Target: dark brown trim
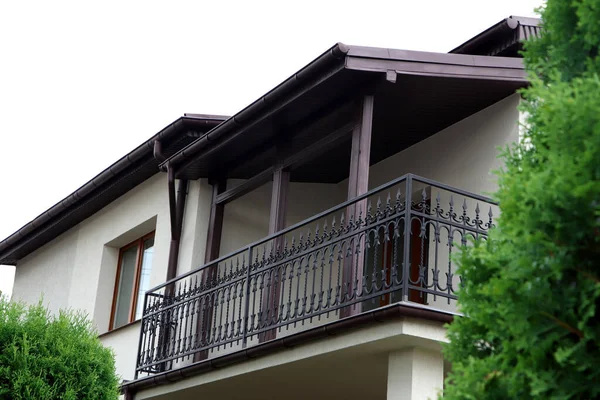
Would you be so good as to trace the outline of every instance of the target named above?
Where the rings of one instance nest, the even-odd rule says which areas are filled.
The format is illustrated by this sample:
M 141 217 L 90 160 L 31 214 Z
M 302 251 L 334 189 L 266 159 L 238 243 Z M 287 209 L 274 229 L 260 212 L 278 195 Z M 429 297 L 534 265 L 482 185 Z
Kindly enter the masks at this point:
M 287 205 L 287 200 L 290 178 L 290 174 L 289 170 L 278 167 L 274 172 L 270 211 L 269 228 L 268 234 L 271 235 L 286 227 L 285 226 L 285 222 Z
M 485 67 L 493 69 L 511 69 L 524 70 L 523 64 L 521 59 L 472 55 L 453 54 L 433 52 L 371 47 L 359 46 L 348 46 L 347 61 L 351 59 L 370 59 L 381 62 L 378 69 L 385 73 L 387 71 L 382 69 L 386 62 L 401 61 L 416 64 L 426 64 L 437 65 L 443 68 L 453 66 L 466 66 L 476 68 L 480 68 Z
M 307 147 L 286 158 L 283 163 L 283 167 L 291 169 L 295 168 L 303 164 L 308 162 L 332 149 L 342 140 L 351 133 L 353 129 L 356 125 L 356 122 L 350 122 L 335 130 L 326 136 L 313 143 Z
M 401 60 L 385 60 L 369 58 L 353 57 L 347 57 L 346 68 L 359 71 L 388 73 L 387 71 L 392 70 L 399 74 L 406 74 L 430 76 L 443 77 L 453 77 L 473 79 L 501 80 L 528 83 L 523 67 L 504 66 L 494 67 L 452 64 L 424 63 Z M 460 57 L 472 57 L 465 55 L 452 55 Z M 522 64 L 521 60 L 511 58 L 508 60 L 516 60 Z
M 137 245 L 135 272 L 133 285 L 133 289 L 131 295 L 129 315 L 128 322 L 134 321 L 135 317 L 135 312 L 137 293 L 139 290 L 139 286 L 141 267 L 143 256 L 143 241 L 144 240 L 140 239 Z
M 213 183 L 212 188 L 212 198 L 211 209 L 209 219 L 205 257 L 205 263 L 215 260 L 219 257 L 219 253 L 221 241 L 224 212 L 224 203 L 218 201 L 219 196 L 226 191 L 226 186 L 227 182 L 226 179 L 222 178 Z
M 170 280 L 177 276 L 179 249 L 180 251 L 180 242 L 183 224 L 188 186 L 188 180 L 180 180 L 177 191 L 177 195 L 175 195 L 174 188 L 174 178 L 169 169 L 169 183 L 168 187 L 169 193 L 169 204 L 171 219 L 171 239 L 168 260 L 166 281 Z
M 271 180 L 273 175 L 273 168 L 269 168 L 234 187 L 219 194 L 215 199 L 216 204 L 225 204 L 243 196 L 248 193 L 252 191 L 258 187 Z
M 219 116 L 197 115 L 185 116 L 179 118 L 90 180 L 78 189 L 25 225 L 10 236 L 0 242 L 0 264 L 16 265 L 18 261 L 35 250 L 99 210 L 115 199 L 106 194 L 117 187 L 122 187 L 122 195 L 131 189 L 132 180 L 137 185 L 146 178 L 144 169 L 139 166 L 152 163 L 158 174 L 158 162 L 153 157 L 155 142 L 159 140 L 162 146 L 171 145 L 186 132 L 191 130 L 195 131 L 206 132 L 224 121 L 227 117 Z
M 211 209 L 209 218 L 206 247 L 205 250 L 205 265 L 219 257 L 222 232 L 225 204 L 217 202 L 219 195 L 226 191 L 227 180 L 224 177 L 212 182 L 212 194 Z M 206 307 L 205 312 L 199 313 L 196 322 L 196 331 L 199 336 L 204 332 L 210 331 L 213 314 L 213 305 Z M 218 272 L 218 265 L 211 265 L 202 272 L 201 278 L 202 286 L 206 285 L 215 278 Z M 208 351 L 202 351 L 194 354 L 193 359 L 195 363 L 208 358 Z M 199 301 L 209 301 L 206 298 Z M 201 309 L 201 305 L 198 305 L 198 309 Z
M 494 55 L 498 52 L 497 44 L 502 42 L 502 47 L 509 47 L 519 40 L 525 39 L 520 37 L 513 38 L 510 34 L 519 27 L 525 26 L 533 29 L 538 36 L 539 32 L 539 27 L 541 20 L 536 18 L 513 16 L 506 18 L 453 49 L 448 53 L 459 54 L 486 55 Z
M 232 117 L 162 163 L 160 168 L 165 169 L 168 164 L 176 165 L 180 172 L 196 160 L 206 149 L 229 142 L 260 121 L 274 114 L 312 88 L 320 84 L 333 75 L 344 69 L 381 73 L 388 75 L 388 71 L 394 71 L 398 73 L 406 73 L 447 77 L 462 77 L 517 81 L 528 83 L 521 59 L 412 51 L 358 46 L 349 46 L 339 43 L 331 48 L 290 78 Z
M 130 301 L 130 303 L 128 323 L 122 326 L 135 322 L 135 311 L 137 300 L 137 293 L 139 289 L 139 283 L 141 270 L 141 266 L 143 259 L 143 244 L 146 240 L 155 236 L 155 230 L 127 244 L 119 249 L 119 254 L 113 295 L 108 333 L 122 327 L 114 328 L 114 320 L 116 309 L 116 305 L 119 289 L 120 278 L 122 266 L 123 253 L 128 250 L 136 246 L 137 246 L 136 263 L 135 270 L 134 285 Z
M 194 161 L 205 148 L 212 147 L 216 142 L 225 143 L 242 134 L 251 126 L 286 106 L 312 88 L 318 85 L 339 71 L 344 69 L 344 61 L 345 55 L 348 51 L 348 47 L 339 42 L 296 73 L 254 102 L 221 124 L 220 128 L 212 130 L 161 164 L 162 170 L 166 169 L 167 162 L 175 166 L 181 171 Z
M 281 164 L 281 168 L 292 169 L 306 163 L 331 149 L 347 136 L 356 125 L 355 121 L 342 126 L 323 138 L 303 149 L 285 158 Z M 267 182 L 271 180 L 275 171 L 275 167 L 271 167 L 258 174 L 235 187 L 220 194 L 216 199 L 217 204 L 225 204 L 241 197 Z
M 368 185 L 372 129 L 374 106 L 374 96 L 370 95 L 366 95 L 363 99 L 360 112 L 359 123 L 353 131 L 348 187 L 348 200 L 364 194 L 368 192 Z M 343 282 L 347 282 L 351 283 L 356 282 L 360 285 L 360 280 L 363 274 L 364 260 L 364 251 L 359 251 L 356 260 L 353 256 L 347 257 L 344 262 L 343 275 Z M 355 220 L 361 215 L 366 215 L 366 207 L 367 203 L 366 199 L 350 206 L 347 210 L 348 221 L 351 217 Z M 341 309 L 341 315 L 346 316 L 353 315 L 361 312 L 361 304 L 358 303 L 350 307 Z M 364 239 L 356 244 L 356 246 L 364 247 Z M 352 290 L 352 284 L 349 284 L 349 290 Z
M 347 332 L 351 330 L 366 327 L 374 323 L 381 323 L 400 318 L 417 318 L 442 323 L 451 323 L 455 317 L 460 315 L 439 310 L 435 311 L 425 307 L 399 303 L 339 320 L 301 332 L 267 342 L 245 349 L 186 366 L 181 368 L 132 381 L 126 382 L 121 386 L 121 390 L 128 390 L 135 392 L 178 381 L 236 363 L 268 355 L 283 349 L 292 348 L 322 338 Z
M 269 229 L 268 234 L 269 236 L 285 228 L 287 205 L 290 177 L 290 171 L 283 168 L 283 163 L 281 160 L 276 167 L 273 177 L 273 183 L 270 210 Z M 276 316 L 269 315 L 271 311 L 276 314 L 279 307 L 279 297 L 281 288 L 278 282 L 275 281 L 275 271 L 271 271 L 270 282 L 269 289 L 264 292 L 261 302 L 263 313 L 267 319 L 266 323 L 270 325 L 270 319 Z M 259 336 L 259 342 L 263 342 L 275 339 L 276 335 L 276 328 L 265 332 Z M 271 243 L 274 254 L 283 246 L 282 237 L 278 237 Z M 283 153 L 282 147 L 278 147 L 278 152 Z M 281 153 L 280 159 L 283 158 Z M 268 310 L 267 314 L 264 310 Z

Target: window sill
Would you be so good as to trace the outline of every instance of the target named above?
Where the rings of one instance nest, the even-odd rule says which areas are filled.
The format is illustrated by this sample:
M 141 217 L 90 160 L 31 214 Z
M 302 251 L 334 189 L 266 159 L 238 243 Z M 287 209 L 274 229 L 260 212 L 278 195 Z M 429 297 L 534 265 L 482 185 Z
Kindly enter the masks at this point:
M 111 334 L 115 332 L 123 330 L 129 327 L 141 322 L 141 319 L 137 319 L 137 320 L 130 322 L 126 324 L 103 333 L 98 335 L 98 338 L 102 338 Z

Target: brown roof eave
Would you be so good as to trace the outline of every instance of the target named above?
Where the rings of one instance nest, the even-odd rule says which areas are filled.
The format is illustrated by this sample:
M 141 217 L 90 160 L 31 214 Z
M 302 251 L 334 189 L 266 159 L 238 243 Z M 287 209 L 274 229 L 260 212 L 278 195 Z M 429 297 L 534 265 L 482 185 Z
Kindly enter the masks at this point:
M 4 240 L 0 242 L 0 264 L 15 265 L 18 260 L 13 256 L 14 250 L 18 248 L 23 242 L 31 239 L 35 232 L 40 230 L 57 218 L 77 206 L 101 187 L 144 157 L 152 154 L 155 141 L 169 140 L 183 129 L 189 130 L 195 128 L 211 129 L 221 123 L 226 117 L 209 115 L 205 116 L 196 115 L 192 116 L 184 116 L 179 118 L 123 157 L 66 197 L 25 225 Z
M 493 40 L 502 35 L 515 30 L 521 25 L 529 26 L 538 28 L 540 21 L 538 18 L 534 18 L 514 16 L 509 17 L 504 19 L 477 35 L 448 52 L 455 54 L 472 54 L 485 46 L 486 43 Z
M 309 64 L 251 104 L 174 155 L 159 165 L 162 170 L 166 170 L 168 165 L 173 166 L 176 170 L 185 165 L 209 145 L 227 136 L 233 136 L 240 127 L 249 125 L 264 118 L 272 113 L 274 109 L 285 104 L 290 100 L 296 97 L 298 93 L 308 89 L 311 82 L 317 77 L 330 71 L 336 64 L 343 68 L 343 61 L 348 51 L 348 47 L 341 43 L 337 43 Z

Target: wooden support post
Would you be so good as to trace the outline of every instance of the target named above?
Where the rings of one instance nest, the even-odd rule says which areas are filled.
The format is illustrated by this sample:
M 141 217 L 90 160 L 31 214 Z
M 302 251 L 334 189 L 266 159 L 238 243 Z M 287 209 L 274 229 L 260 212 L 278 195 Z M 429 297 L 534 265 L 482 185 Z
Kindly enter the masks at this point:
M 212 196 L 211 209 L 210 213 L 205 254 L 205 264 L 218 258 L 221 240 L 224 210 L 224 203 L 217 203 L 216 199 L 221 193 L 225 192 L 226 186 L 226 179 L 221 179 L 215 182 L 212 182 Z
M 374 99 L 373 95 L 367 95 L 363 99 L 359 123 L 353 131 L 348 188 L 348 201 L 367 192 L 369 171 Z M 349 301 L 362 293 L 362 280 L 364 264 L 364 255 L 365 237 L 360 237 L 351 242 L 351 256 L 346 258 L 344 262 L 342 285 L 342 301 Z M 365 199 L 347 208 L 347 221 L 356 220 L 362 216 L 364 221 L 366 213 L 367 200 Z M 361 303 L 341 309 L 340 317 L 345 317 L 358 314 L 362 311 Z
M 220 179 L 212 183 L 212 197 L 205 253 L 205 264 L 217 259 L 219 254 L 222 232 L 224 209 L 224 203 L 217 203 L 217 197 L 226 190 L 226 179 Z M 198 317 L 196 325 L 197 333 L 197 341 L 199 346 L 209 338 L 214 305 L 209 296 L 204 297 L 200 297 L 200 301 Z M 218 273 L 218 265 L 207 267 L 202 273 L 201 281 L 203 286 L 215 278 Z M 204 360 L 209 356 L 206 350 L 194 354 L 194 362 Z
M 287 196 L 289 187 L 290 175 L 289 171 L 283 168 L 283 163 L 281 162 L 276 167 L 273 177 L 273 183 L 270 212 L 269 229 L 269 236 L 285 228 L 285 223 L 287 203 Z M 268 285 L 267 290 L 264 291 L 261 301 L 261 306 L 263 322 L 265 326 L 271 325 L 277 323 L 279 311 L 279 300 L 283 270 L 275 268 L 265 272 L 265 281 Z M 276 328 L 259 335 L 259 342 L 275 339 L 276 335 Z M 278 237 L 272 240 L 271 244 L 273 253 L 283 250 L 283 239 Z

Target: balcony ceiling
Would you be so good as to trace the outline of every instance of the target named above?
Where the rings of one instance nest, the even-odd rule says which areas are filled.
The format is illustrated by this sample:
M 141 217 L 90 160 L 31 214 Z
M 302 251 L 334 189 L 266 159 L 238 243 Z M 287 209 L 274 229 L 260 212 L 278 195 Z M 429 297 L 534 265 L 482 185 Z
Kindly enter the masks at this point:
M 178 176 L 193 179 L 223 174 L 230 178 L 249 178 L 271 166 L 275 161 L 275 145 L 278 141 L 288 144 L 288 151 L 299 151 L 351 120 L 359 108 L 351 102 L 364 93 L 374 93 L 375 105 L 371 157 L 371 164 L 376 163 L 509 96 L 526 83 L 519 81 L 457 77 L 447 77 L 398 74 L 395 84 L 387 81 L 384 75 L 361 71 L 345 69 L 309 91 L 278 113 L 261 121 L 241 135 L 180 172 Z M 350 134 L 333 149 L 292 171 L 291 180 L 303 182 L 337 183 L 347 178 L 350 159 Z M 295 133 L 310 124 L 314 125 L 307 132 Z M 325 119 L 323 123 L 314 123 L 320 119 Z

